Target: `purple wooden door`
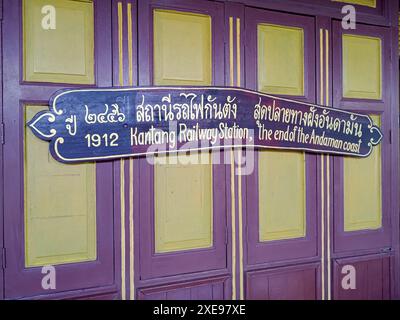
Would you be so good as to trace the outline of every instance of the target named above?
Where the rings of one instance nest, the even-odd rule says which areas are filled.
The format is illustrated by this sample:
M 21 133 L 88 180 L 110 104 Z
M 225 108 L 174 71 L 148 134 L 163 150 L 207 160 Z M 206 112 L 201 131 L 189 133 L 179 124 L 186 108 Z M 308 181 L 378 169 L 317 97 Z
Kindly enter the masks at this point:
M 66 1 L 60 6 L 54 2 L 57 12 L 57 28 L 53 30 L 41 28 L 41 1 L 8 1 L 4 3 L 3 38 L 3 61 L 7 61 L 3 73 L 4 95 L 4 128 L 7 139 L 4 144 L 4 186 L 4 221 L 7 226 L 4 235 L 7 258 L 5 273 L 5 298 L 29 297 L 65 291 L 114 285 L 113 240 L 113 184 L 112 163 L 106 162 L 68 167 L 54 162 L 44 145 L 38 139 L 34 140 L 25 126 L 25 120 L 38 110 L 45 108 L 50 96 L 60 88 L 86 86 L 108 86 L 112 85 L 111 60 L 111 1 L 84 2 Z M 55 269 L 55 287 L 50 289 L 42 286 L 42 265 L 53 265 Z
M 246 231 L 245 236 L 247 253 L 245 257 L 245 267 L 248 271 L 246 296 L 251 299 L 277 299 L 282 298 L 315 299 L 319 296 L 317 276 L 319 267 L 311 267 L 301 264 L 310 259 L 318 261 L 317 230 L 317 156 L 305 153 L 273 151 L 258 151 L 255 155 L 254 173 L 243 178 L 244 186 L 243 196 Z M 309 102 L 315 104 L 315 63 L 315 18 L 280 13 L 264 10 L 245 8 L 246 29 L 245 38 L 246 43 L 245 48 L 246 88 Z M 289 261 L 299 264 L 295 272 L 279 269 L 272 272 L 267 268 L 271 266 L 285 266 Z M 287 281 L 293 281 L 296 287 L 284 285 Z
M 228 267 L 227 262 L 227 185 L 226 167 L 222 161 L 224 153 L 202 153 L 202 160 L 195 155 L 165 156 L 138 159 L 134 164 L 137 179 L 134 183 L 138 193 L 137 204 L 139 260 L 138 284 L 139 290 L 138 297 L 142 299 L 213 298 L 222 298 L 226 296 Z M 220 3 L 204 1 L 163 1 L 154 0 L 139 2 L 139 85 L 223 85 L 224 72 L 223 7 Z M 186 281 L 172 287 L 165 284 L 177 281 Z M 215 283 L 213 277 L 222 274 L 226 275 Z
M 394 290 L 387 282 L 393 271 L 393 241 L 397 241 L 398 233 L 392 230 L 391 225 L 397 209 L 393 208 L 393 182 L 390 177 L 393 146 L 391 140 L 392 104 L 390 63 L 393 52 L 390 29 L 383 27 L 369 26 L 358 23 L 356 30 L 343 30 L 341 22 L 319 17 L 308 17 L 247 8 L 245 12 L 246 21 L 245 70 L 246 87 L 277 95 L 368 114 L 380 125 L 385 136 L 379 148 L 366 159 L 360 160 L 348 157 L 316 156 L 308 154 L 302 156 L 292 152 L 259 151 L 255 158 L 255 168 L 254 173 L 242 179 L 245 185 L 243 197 L 246 226 L 245 261 L 247 297 L 258 299 L 282 298 L 286 297 L 303 298 L 342 299 L 359 297 L 389 299 Z M 281 283 L 281 287 L 270 287 L 272 267 L 279 269 L 289 262 L 297 265 L 300 270 L 307 267 L 306 261 L 316 262 L 317 281 L 308 273 L 296 272 L 290 275 L 298 285 L 300 292 L 289 286 L 283 289 L 286 280 L 284 269 L 275 283 Z M 342 289 L 341 282 L 346 273 L 341 273 L 348 264 L 353 265 L 359 285 L 353 292 Z M 381 15 L 382 6 L 381 2 L 375 9 L 365 9 Z M 302 288 L 307 288 L 317 294 L 305 294 Z
M 333 201 L 332 205 L 333 215 L 332 227 L 333 231 L 333 251 L 336 259 L 332 260 L 334 271 L 334 297 L 340 299 L 364 298 L 383 299 L 390 299 L 392 289 L 389 285 L 391 259 L 393 247 L 393 236 L 397 233 L 392 233 L 392 209 L 391 192 L 392 188 L 390 159 L 393 147 L 391 140 L 391 120 L 393 107 L 391 93 L 391 44 L 389 29 L 358 24 L 356 30 L 343 30 L 339 22 L 334 22 L 332 31 L 333 51 L 333 105 L 338 108 L 368 114 L 380 125 L 384 137 L 378 149 L 365 160 L 357 161 L 344 157 L 333 157 L 333 169 L 330 173 L 333 180 Z M 356 290 L 344 290 L 341 285 L 341 281 L 345 275 L 340 272 L 345 265 L 354 266 L 356 274 Z

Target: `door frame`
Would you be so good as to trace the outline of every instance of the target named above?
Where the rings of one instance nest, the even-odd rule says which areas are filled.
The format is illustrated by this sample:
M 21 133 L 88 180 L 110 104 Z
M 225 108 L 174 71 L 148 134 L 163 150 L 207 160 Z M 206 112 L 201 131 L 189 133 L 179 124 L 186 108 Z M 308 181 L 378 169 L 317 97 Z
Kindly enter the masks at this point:
M 152 274 L 149 268 L 153 263 L 157 264 L 163 261 L 168 265 L 165 258 L 171 259 L 174 254 L 176 257 L 188 255 L 183 260 L 197 254 L 206 255 L 209 250 L 215 251 L 218 258 L 218 265 L 202 270 L 184 271 L 177 276 L 183 280 L 206 278 L 218 275 L 230 274 L 230 261 L 228 245 L 225 240 L 227 229 L 221 230 L 213 229 L 214 246 L 209 249 L 198 249 L 160 255 L 153 252 L 154 246 L 152 239 L 153 231 L 149 233 L 154 218 L 154 173 L 153 166 L 148 164 L 146 158 L 135 159 L 134 173 L 136 178 L 134 189 L 139 185 L 138 198 L 135 202 L 135 220 L 137 221 L 135 231 L 138 245 L 136 255 L 140 261 L 135 267 L 139 268 L 135 275 L 136 285 L 139 289 L 150 284 L 155 285 L 165 283 L 165 278 L 176 279 L 177 275 L 169 275 L 164 276 L 159 273 Z M 224 28 L 223 3 L 208 1 L 193 1 L 173 0 L 168 2 L 159 0 L 143 0 L 138 3 L 138 79 L 139 85 L 153 85 L 153 9 L 184 11 L 209 15 L 214 18 L 212 22 L 212 84 L 217 85 L 223 85 L 225 77 L 224 54 L 224 34 L 215 30 Z M 217 219 L 214 214 L 214 227 L 222 227 L 227 224 L 230 199 L 227 194 L 228 186 L 226 165 L 218 164 L 218 168 L 213 164 L 213 187 L 220 193 L 226 195 L 222 208 L 226 209 L 215 213 L 223 215 Z M 224 264 L 220 263 L 221 255 L 224 251 Z M 216 180 L 216 176 L 223 178 L 223 182 Z M 220 207 L 213 202 L 213 209 Z M 143 249 L 143 242 L 147 246 L 152 246 Z M 221 159 L 224 157 L 221 151 Z M 146 226 L 145 229 L 139 226 Z
M 4 232 L 4 208 L 3 204 L 4 198 L 4 190 L 3 169 L 4 171 L 3 162 L 3 147 L 4 135 L 3 112 L 3 87 L 1 84 L 0 89 L 0 179 L 1 183 L 0 188 L 0 251 L 0 289 L 0 300 L 4 298 L 4 293 L 5 269 L 4 271 L 5 265 Z M 2 39 L 3 31 L 2 25 L 3 21 L 3 0 L 0 0 L 0 45 L 3 49 L 3 43 Z M 0 59 L 0 73 L 2 79 L 3 73 L 3 66 L 2 68 L 3 59 Z
M 343 30 L 340 25 L 340 21 L 332 20 L 332 41 L 337 44 L 333 48 L 332 70 L 333 80 L 333 105 L 337 108 L 367 114 L 373 114 L 381 116 L 381 130 L 384 136 L 380 144 L 381 152 L 381 216 L 382 226 L 377 230 L 370 230 L 344 231 L 344 161 L 343 157 L 333 157 L 333 192 L 332 199 L 335 201 L 333 211 L 334 224 L 336 227 L 333 231 L 333 252 L 337 253 L 350 252 L 356 256 L 363 254 L 369 250 L 376 252 L 375 248 L 391 247 L 395 241 L 391 239 L 392 217 L 390 207 L 390 155 L 393 145 L 389 142 L 390 130 L 391 105 L 390 88 L 390 43 L 389 30 L 381 27 L 377 28 L 359 23 L 356 30 Z M 343 66 L 342 57 L 342 45 L 341 40 L 343 34 L 377 37 L 381 39 L 382 47 L 382 68 L 381 72 L 382 82 L 382 97 L 378 100 L 354 99 L 347 99 L 342 96 L 343 77 L 342 70 Z
M 390 67 L 391 87 L 390 94 L 391 103 L 390 107 L 391 117 L 391 122 L 390 127 L 392 139 L 391 158 L 391 207 L 392 229 L 392 243 L 394 251 L 394 257 L 391 264 L 393 282 L 392 291 L 394 299 L 400 299 L 400 213 L 400 173 L 399 169 L 400 163 L 400 142 L 399 121 L 400 117 L 399 104 L 399 48 L 398 46 L 399 40 L 398 36 L 399 32 L 399 23 L 398 19 L 399 7 L 399 1 L 390 1 L 389 12 L 393 13 L 388 17 L 391 23 L 390 34 L 392 64 L 398 68 Z

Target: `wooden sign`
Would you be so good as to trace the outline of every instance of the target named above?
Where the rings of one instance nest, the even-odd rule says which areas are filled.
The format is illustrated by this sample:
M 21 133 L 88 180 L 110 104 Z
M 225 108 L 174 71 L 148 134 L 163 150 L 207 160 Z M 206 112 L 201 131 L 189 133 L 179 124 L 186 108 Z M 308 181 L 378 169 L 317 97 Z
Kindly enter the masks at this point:
M 364 157 L 368 156 L 383 137 L 379 128 L 374 124 L 369 116 L 351 112 L 294 101 L 239 88 L 209 87 L 150 87 L 148 88 L 123 88 L 64 90 L 55 94 L 50 101 L 50 109 L 36 114 L 27 124 L 38 138 L 49 141 L 51 154 L 56 160 L 66 163 L 105 160 L 150 154 L 238 147 L 249 147 L 299 150 L 313 152 Z

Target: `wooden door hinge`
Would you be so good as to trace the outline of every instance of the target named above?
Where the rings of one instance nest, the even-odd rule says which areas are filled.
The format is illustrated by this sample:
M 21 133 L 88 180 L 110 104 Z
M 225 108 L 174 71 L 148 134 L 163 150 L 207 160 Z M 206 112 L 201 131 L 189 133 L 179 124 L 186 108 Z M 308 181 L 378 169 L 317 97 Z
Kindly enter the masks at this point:
M 5 143 L 5 136 L 4 127 L 4 123 L 1 123 L 0 126 L 0 136 L 1 144 L 4 145 Z
M 386 248 L 382 248 L 380 251 L 383 253 L 387 253 L 392 252 L 392 248 L 390 247 L 384 247 Z
M 2 269 L 5 269 L 6 267 L 6 248 L 3 247 L 1 250 L 1 265 Z

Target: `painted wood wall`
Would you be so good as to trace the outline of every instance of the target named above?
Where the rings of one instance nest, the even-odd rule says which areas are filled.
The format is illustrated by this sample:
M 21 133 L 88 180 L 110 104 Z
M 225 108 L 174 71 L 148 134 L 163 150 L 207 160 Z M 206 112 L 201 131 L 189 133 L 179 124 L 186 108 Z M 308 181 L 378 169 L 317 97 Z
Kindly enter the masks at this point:
M 4 252 L 7 262 L 0 277 L 2 298 L 233 299 L 391 299 L 399 296 L 398 143 L 398 3 L 387 0 L 217 1 L 195 0 L 84 0 L 2 0 L 3 100 L 2 117 L 5 139 L 2 149 L 4 220 Z M 193 157 L 156 157 L 154 165 L 142 158 L 75 165 L 60 165 L 51 158 L 44 143 L 33 137 L 23 124 L 36 112 L 46 107 L 49 96 L 59 89 L 69 87 L 141 86 L 146 85 L 222 85 L 243 87 L 308 102 L 370 114 L 381 126 L 386 138 L 371 156 L 364 160 L 284 151 L 261 151 L 254 154 L 254 171 L 248 175 L 240 175 L 246 168 L 233 162 L 227 163 L 215 160 L 236 159 L 250 154 L 243 150 L 230 150 L 211 155 L 203 152 L 202 157 L 211 161 L 206 164 L 181 164 L 178 160 L 191 161 Z M 58 287 L 50 292 L 41 288 L 41 265 L 56 265 Z M 57 8 L 57 29 L 49 31 L 40 26 L 41 8 L 50 3 Z M 341 26 L 341 6 L 355 4 L 357 12 L 357 30 L 344 30 Z M 342 267 L 349 264 L 356 266 L 358 288 L 349 292 L 341 287 Z

